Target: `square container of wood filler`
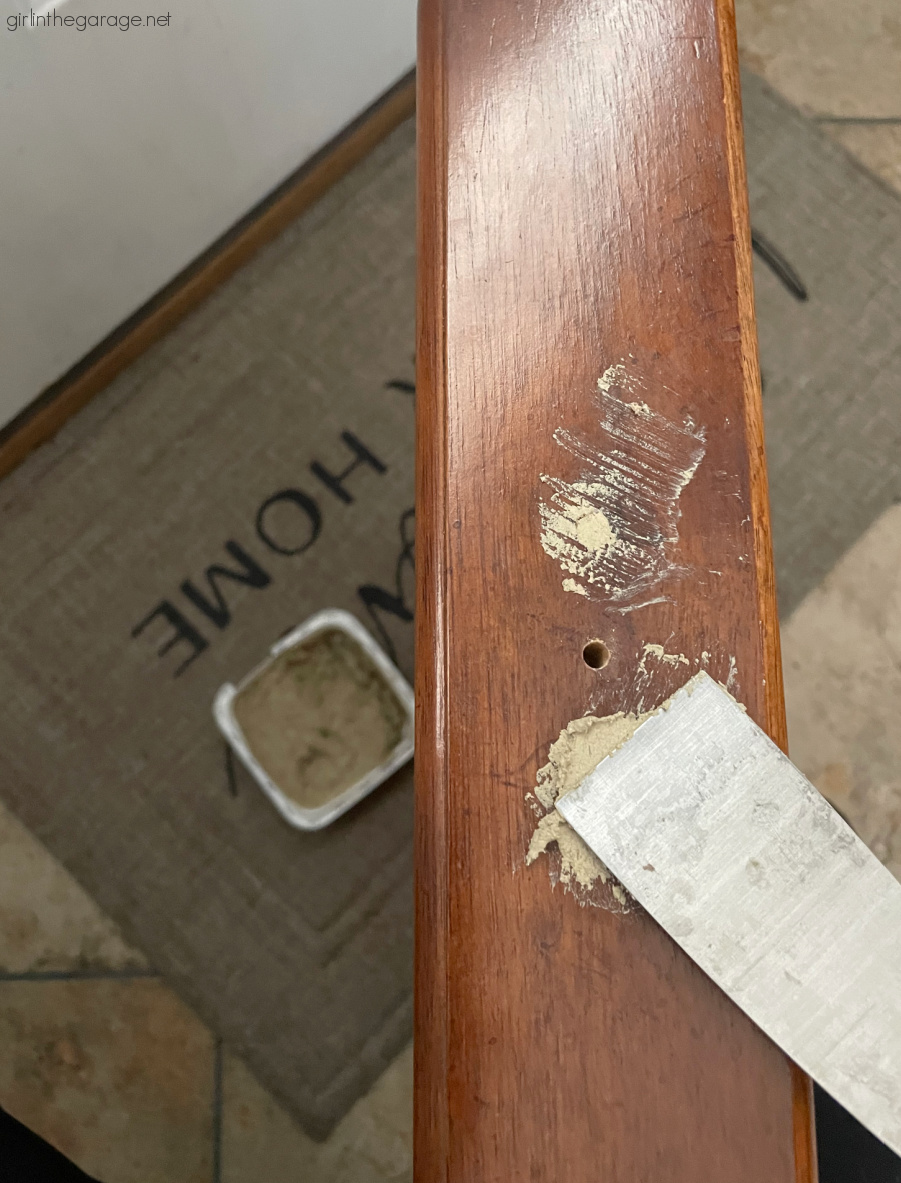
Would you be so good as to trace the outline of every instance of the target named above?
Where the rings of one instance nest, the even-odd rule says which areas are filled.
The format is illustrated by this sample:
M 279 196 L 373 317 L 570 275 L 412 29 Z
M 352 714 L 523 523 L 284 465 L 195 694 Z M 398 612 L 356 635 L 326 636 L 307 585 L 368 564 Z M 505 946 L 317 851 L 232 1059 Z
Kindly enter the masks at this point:
M 272 646 L 269 656 L 236 686 L 223 684 L 214 700 L 214 717 L 225 738 L 286 821 L 303 830 L 320 830 L 342 815 L 410 759 L 413 753 L 414 694 L 407 681 L 360 623 L 346 611 L 330 609 L 315 614 Z

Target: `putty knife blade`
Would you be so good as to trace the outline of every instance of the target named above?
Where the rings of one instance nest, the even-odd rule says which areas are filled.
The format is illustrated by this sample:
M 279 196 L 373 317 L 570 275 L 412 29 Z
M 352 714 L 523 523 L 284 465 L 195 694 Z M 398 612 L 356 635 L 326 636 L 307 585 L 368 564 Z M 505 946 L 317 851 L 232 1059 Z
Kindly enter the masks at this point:
M 797 768 L 715 682 L 703 674 L 696 677 L 556 805 L 560 813 L 665 930 L 750 1018 L 818 1083 L 892 1149 L 901 1154 L 901 887 Z

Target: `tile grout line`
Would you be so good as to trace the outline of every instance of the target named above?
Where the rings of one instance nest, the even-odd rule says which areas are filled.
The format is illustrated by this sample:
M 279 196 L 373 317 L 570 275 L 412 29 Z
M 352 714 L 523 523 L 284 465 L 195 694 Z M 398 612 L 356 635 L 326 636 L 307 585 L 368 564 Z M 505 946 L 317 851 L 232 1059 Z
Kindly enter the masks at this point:
M 115 980 L 123 981 L 145 979 L 156 979 L 160 976 L 156 970 L 139 968 L 128 970 L 78 970 L 6 972 L 0 970 L 0 983 L 33 982 Z
M 212 1183 L 221 1183 L 222 1177 L 222 1144 L 223 1122 L 223 1045 L 221 1037 L 216 1037 L 214 1043 L 213 1071 L 212 1126 Z
M 822 116 L 813 116 L 813 121 L 820 124 L 870 125 L 884 125 L 888 126 L 901 125 L 901 116 L 891 117 Z

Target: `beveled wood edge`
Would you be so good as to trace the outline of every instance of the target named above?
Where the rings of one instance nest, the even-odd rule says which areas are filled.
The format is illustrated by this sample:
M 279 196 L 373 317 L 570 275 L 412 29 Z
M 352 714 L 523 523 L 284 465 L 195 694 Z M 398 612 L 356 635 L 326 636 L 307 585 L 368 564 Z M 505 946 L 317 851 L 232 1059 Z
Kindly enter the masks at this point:
M 219 286 L 295 220 L 414 112 L 416 92 L 415 71 L 411 71 L 274 190 L 77 364 L 41 394 L 0 431 L 0 480 L 18 466 L 34 450 L 51 439 L 67 422 L 122 371 L 205 300 Z
M 715 0 L 726 120 L 726 136 L 737 280 L 737 296 L 744 391 L 743 403 L 750 478 L 750 498 L 762 653 L 765 675 L 765 725 L 770 736 L 787 753 L 788 743 L 773 554 L 753 281 L 752 254 L 734 0 Z M 797 1183 L 817 1183 L 817 1168 L 812 1083 L 803 1071 L 792 1063 L 793 1132 Z
M 446 390 L 447 338 L 447 171 L 446 88 L 443 9 L 440 0 L 421 0 L 419 7 L 417 77 L 418 196 L 417 216 L 416 495 L 416 736 L 415 786 L 414 1099 L 414 1179 L 419 1183 L 447 1183 L 449 1147 L 449 1117 L 446 1090 L 448 1061 L 447 1044 L 448 829 L 447 824 L 447 623 L 445 607 L 447 560 L 447 413 Z

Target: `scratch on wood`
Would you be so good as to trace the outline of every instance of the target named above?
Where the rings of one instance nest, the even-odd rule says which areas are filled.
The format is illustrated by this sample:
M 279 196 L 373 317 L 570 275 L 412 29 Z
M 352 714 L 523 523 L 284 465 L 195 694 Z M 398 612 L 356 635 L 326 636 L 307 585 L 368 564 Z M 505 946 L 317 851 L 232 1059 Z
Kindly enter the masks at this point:
M 691 663 L 686 655 L 679 653 L 666 653 L 665 645 L 657 643 L 647 643 L 643 645 L 642 655 L 637 669 L 633 691 L 637 705 L 636 710 L 638 714 L 644 711 L 646 702 L 650 701 L 656 703 L 660 701 L 660 696 L 657 692 L 658 672 L 665 667 L 673 668 L 683 665 L 690 667 Z M 650 668 L 648 664 L 649 659 L 653 659 Z M 709 657 L 705 650 L 705 657 Z
M 583 470 L 576 482 L 543 473 L 540 479 L 554 491 L 549 498 L 540 500 L 541 545 L 564 571 L 580 581 L 566 580 L 564 589 L 586 594 L 586 583 L 614 601 L 629 601 L 661 581 L 672 568 L 671 553 L 678 539 L 679 497 L 699 466 L 705 452 L 705 431 L 690 420 L 673 422 L 636 397 L 647 388 L 623 363 L 610 367 L 598 381 L 598 403 L 601 414 L 602 445 L 560 427 L 554 434 L 555 443 L 582 462 Z
M 649 643 L 644 646 L 642 659 L 639 665 L 640 670 L 646 671 L 646 663 L 648 655 L 653 655 L 663 663 L 674 666 L 681 664 L 690 665 L 688 658 L 682 654 L 667 654 L 662 645 L 654 643 Z
M 672 602 L 672 597 L 666 596 L 657 596 L 657 597 L 637 603 L 615 608 L 611 610 L 623 614 L 629 613 L 655 604 L 667 602 Z M 564 581 L 564 588 L 565 587 L 568 581 Z M 584 590 L 583 594 L 588 594 Z

